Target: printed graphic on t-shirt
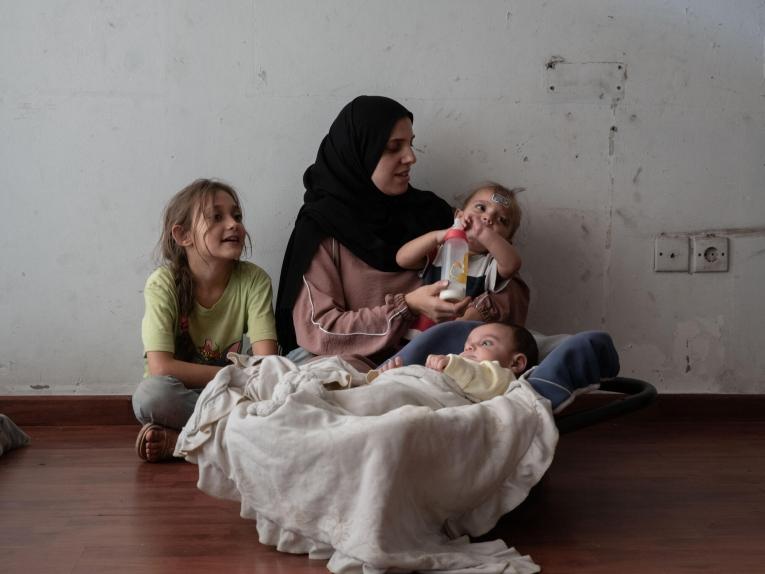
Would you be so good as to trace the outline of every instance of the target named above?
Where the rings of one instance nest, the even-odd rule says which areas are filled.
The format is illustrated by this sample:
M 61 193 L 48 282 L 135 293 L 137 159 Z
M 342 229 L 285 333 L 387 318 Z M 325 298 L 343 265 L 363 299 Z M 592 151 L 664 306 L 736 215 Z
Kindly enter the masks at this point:
M 229 352 L 241 353 L 243 341 L 239 340 L 231 344 L 222 352 L 219 346 L 213 343 L 210 339 L 206 339 L 203 345 L 198 347 L 194 345 L 188 333 L 180 333 L 176 340 L 176 352 L 175 354 L 177 359 L 198 364 L 218 366 L 224 366 L 229 363 L 227 356 Z
M 205 364 L 224 365 L 228 363 L 228 361 L 226 357 L 229 352 L 239 353 L 241 349 L 241 340 L 231 344 L 225 352 L 221 352 L 218 346 L 213 343 L 210 339 L 206 339 L 204 345 L 198 348 L 198 353 L 204 363 Z

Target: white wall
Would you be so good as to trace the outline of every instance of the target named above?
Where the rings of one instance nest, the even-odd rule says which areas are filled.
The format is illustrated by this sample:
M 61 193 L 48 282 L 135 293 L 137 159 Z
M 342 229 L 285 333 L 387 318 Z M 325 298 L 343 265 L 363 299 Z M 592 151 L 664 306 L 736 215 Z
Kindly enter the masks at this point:
M 357 94 L 384 94 L 399 99 L 414 112 L 419 159 L 414 182 L 451 200 L 475 181 L 488 178 L 529 188 L 523 196 L 525 218 L 518 243 L 524 256 L 524 273 L 534 292 L 529 326 L 550 333 L 604 328 L 613 334 L 622 357 L 623 373 L 648 379 L 665 392 L 761 393 L 765 370 L 762 291 L 765 278 L 765 4 L 761 1 L 473 1 L 190 1 L 0 0 L 0 184 L 3 218 L 0 244 L 0 394 L 129 394 L 142 374 L 140 327 L 143 282 L 151 269 L 161 207 L 174 192 L 198 176 L 216 176 L 231 182 L 244 196 L 246 222 L 256 242 L 252 258 L 277 279 L 284 247 L 302 197 L 301 176 L 340 107 Z M 653 237 L 661 232 L 692 232 L 722 228 L 731 239 L 731 271 L 721 274 L 657 274 L 652 271 Z M 597 97 L 584 73 L 595 62 L 623 62 L 627 73 L 621 101 Z M 585 78 L 569 93 L 550 94 L 545 63 L 558 55 Z

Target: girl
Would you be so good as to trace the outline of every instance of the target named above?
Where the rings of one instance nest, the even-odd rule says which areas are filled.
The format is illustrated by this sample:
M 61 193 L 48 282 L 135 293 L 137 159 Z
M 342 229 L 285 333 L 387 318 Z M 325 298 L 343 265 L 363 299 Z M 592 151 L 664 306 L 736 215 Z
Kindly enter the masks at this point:
M 254 263 L 239 261 L 248 234 L 243 226 L 240 202 L 234 189 L 218 181 L 201 179 L 192 183 L 174 196 L 165 208 L 163 229 L 159 244 L 163 265 L 151 274 L 145 285 L 145 312 L 142 323 L 142 336 L 146 361 L 144 378 L 132 398 L 135 415 L 143 425 L 136 441 L 136 451 L 140 458 L 152 462 L 171 458 L 179 431 L 190 417 L 201 390 L 227 362 L 228 352 L 241 352 L 245 332 L 251 342 L 252 353 L 258 355 L 276 354 L 277 349 L 275 324 L 271 305 L 272 291 L 270 277 Z

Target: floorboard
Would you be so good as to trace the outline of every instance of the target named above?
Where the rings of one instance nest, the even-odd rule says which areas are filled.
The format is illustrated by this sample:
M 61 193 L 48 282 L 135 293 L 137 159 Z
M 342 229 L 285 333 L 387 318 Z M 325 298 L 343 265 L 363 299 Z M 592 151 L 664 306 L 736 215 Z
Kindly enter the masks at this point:
M 765 566 L 765 420 L 657 420 L 631 415 L 562 436 L 551 471 L 523 504 L 507 516 L 484 539 L 500 537 L 541 565 L 545 574 L 762 573 Z M 149 464 L 141 462 L 132 451 L 136 425 L 33 427 L 24 429 L 32 436 L 32 445 L 0 456 L 0 570 L 5 573 L 165 573 L 256 572 L 290 574 L 326 573 L 325 562 L 280 553 L 258 543 L 255 523 L 239 517 L 237 504 L 208 497 L 196 489 L 196 466 L 187 463 Z

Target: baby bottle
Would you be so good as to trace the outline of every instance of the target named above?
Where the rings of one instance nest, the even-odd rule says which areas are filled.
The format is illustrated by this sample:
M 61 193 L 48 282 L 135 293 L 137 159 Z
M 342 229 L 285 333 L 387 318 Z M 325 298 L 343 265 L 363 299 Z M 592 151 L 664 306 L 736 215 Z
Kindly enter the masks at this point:
M 468 246 L 466 234 L 462 227 L 459 219 L 455 219 L 454 226 L 445 233 L 441 262 L 441 280 L 448 280 L 448 286 L 440 292 L 440 299 L 450 301 L 459 301 L 466 296 L 468 261 Z

